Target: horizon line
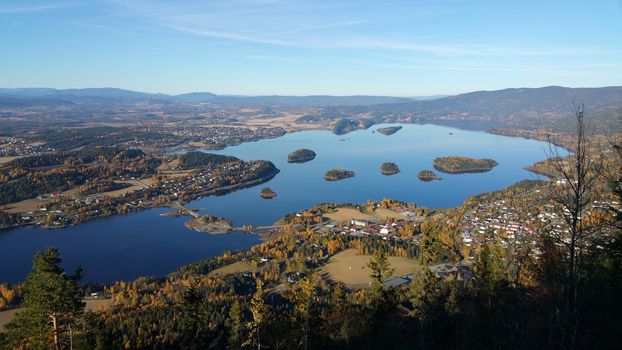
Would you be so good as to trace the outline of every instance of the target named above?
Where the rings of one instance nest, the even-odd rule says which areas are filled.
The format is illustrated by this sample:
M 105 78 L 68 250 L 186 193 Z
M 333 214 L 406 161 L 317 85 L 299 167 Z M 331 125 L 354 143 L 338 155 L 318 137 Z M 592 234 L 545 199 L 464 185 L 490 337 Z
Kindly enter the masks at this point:
M 528 86 L 514 87 L 508 87 L 493 89 L 483 89 L 471 90 L 454 93 L 416 94 L 408 95 L 374 94 L 327 94 L 323 93 L 313 94 L 296 94 L 292 95 L 278 94 L 250 94 L 228 93 L 220 93 L 206 90 L 202 91 L 193 91 L 174 93 L 169 93 L 157 91 L 137 90 L 126 88 L 110 86 L 71 87 L 64 88 L 60 88 L 45 86 L 34 86 L 6 87 L 0 86 L 0 90 L 8 90 L 49 89 L 58 91 L 69 90 L 106 89 L 122 90 L 131 92 L 158 95 L 163 95 L 173 97 L 190 94 L 204 93 L 227 97 L 272 97 L 276 96 L 283 97 L 319 97 L 323 96 L 328 97 L 389 97 L 404 98 L 427 97 L 446 97 L 477 92 L 486 92 L 507 90 L 514 89 L 536 89 L 551 88 L 586 89 L 611 88 L 622 87 L 622 85 L 588 86 L 575 86 L 553 85 L 548 85 L 533 87 Z

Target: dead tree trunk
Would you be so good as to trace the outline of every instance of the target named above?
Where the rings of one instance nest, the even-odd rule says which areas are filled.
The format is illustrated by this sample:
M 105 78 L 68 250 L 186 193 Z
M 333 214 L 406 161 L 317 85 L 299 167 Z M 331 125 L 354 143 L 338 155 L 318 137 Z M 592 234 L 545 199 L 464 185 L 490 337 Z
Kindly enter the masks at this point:
M 567 157 L 560 157 L 558 151 L 549 137 L 549 155 L 553 157 L 553 166 L 559 181 L 553 191 L 553 199 L 562 210 L 561 216 L 565 221 L 567 228 L 567 232 L 554 239 L 564 248 L 565 274 L 561 291 L 564 302 L 562 316 L 562 346 L 573 350 L 576 346 L 576 338 L 579 322 L 578 310 L 581 258 L 591 234 L 595 231 L 595 227 L 585 225 L 583 218 L 592 199 L 597 182 L 603 172 L 603 164 L 601 159 L 592 157 L 589 150 L 588 143 L 592 134 L 584 119 L 584 105 L 575 105 L 574 109 L 576 121 L 576 133 L 570 145 L 573 154 Z

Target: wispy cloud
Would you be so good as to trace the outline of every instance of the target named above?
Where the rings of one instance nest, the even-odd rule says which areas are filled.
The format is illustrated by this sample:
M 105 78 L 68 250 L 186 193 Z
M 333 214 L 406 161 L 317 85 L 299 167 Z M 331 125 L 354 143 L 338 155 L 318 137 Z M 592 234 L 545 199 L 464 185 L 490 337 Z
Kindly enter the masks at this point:
M 386 20 L 383 24 L 380 14 L 376 16 L 372 11 L 360 12 L 343 10 L 357 8 L 356 3 L 340 3 L 273 0 L 240 0 L 223 3 L 185 3 L 172 5 L 161 2 L 125 1 L 111 0 L 121 8 L 120 15 L 134 17 L 160 27 L 205 38 L 284 47 L 311 49 L 347 49 L 422 53 L 441 56 L 512 57 L 583 55 L 622 55 L 621 51 L 608 48 L 582 47 L 519 48 L 515 47 L 504 47 L 491 43 L 476 44 L 467 42 L 450 42 L 440 37 L 429 37 L 424 40 L 410 37 L 398 31 L 385 30 L 381 35 L 365 28 L 368 23 L 381 24 L 386 30 L 392 24 Z M 430 8 L 431 2 L 398 2 L 383 3 L 377 10 L 390 10 L 393 5 L 399 11 L 414 13 L 418 15 L 426 11 L 439 12 L 436 8 Z M 410 5 L 409 11 L 403 10 Z
M 73 6 L 70 4 L 54 4 L 52 5 L 42 5 L 20 6 L 0 6 L 0 14 L 27 14 L 40 12 L 44 12 L 66 7 Z

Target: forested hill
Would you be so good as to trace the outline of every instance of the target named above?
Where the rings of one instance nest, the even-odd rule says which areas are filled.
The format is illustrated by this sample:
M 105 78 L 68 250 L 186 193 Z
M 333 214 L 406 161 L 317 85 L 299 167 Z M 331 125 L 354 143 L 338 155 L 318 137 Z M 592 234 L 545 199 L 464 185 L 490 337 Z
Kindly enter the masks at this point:
M 567 111 L 571 103 L 588 103 L 593 108 L 597 109 L 615 106 L 622 106 L 622 86 L 614 87 L 590 88 L 571 88 L 556 86 L 539 88 L 514 88 L 491 91 L 478 91 L 427 101 L 415 101 L 394 106 L 398 109 L 416 111 L 424 115 L 443 115 L 459 113 L 507 116 L 522 113 L 553 113 Z
M 595 88 L 572 88 L 551 86 L 540 88 L 516 88 L 492 91 L 478 91 L 432 100 L 407 102 L 396 104 L 382 104 L 369 107 L 345 107 L 328 109 L 324 116 L 350 114 L 371 116 L 378 121 L 435 122 L 451 124 L 478 123 L 488 127 L 513 127 L 530 129 L 545 128 L 565 129 L 571 127 L 574 113 L 572 107 L 573 103 L 586 105 L 586 113 L 599 125 L 605 128 L 613 127 L 619 129 L 622 116 L 622 86 Z

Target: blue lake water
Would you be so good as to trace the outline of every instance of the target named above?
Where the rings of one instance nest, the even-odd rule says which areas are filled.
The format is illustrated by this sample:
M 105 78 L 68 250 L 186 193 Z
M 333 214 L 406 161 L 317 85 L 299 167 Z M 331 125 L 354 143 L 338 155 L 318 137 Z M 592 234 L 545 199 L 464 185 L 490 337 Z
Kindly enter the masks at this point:
M 247 160 L 263 159 L 272 161 L 282 172 L 265 184 L 241 190 L 222 196 L 205 197 L 191 202 L 188 207 L 206 208 L 203 213 L 228 217 L 236 224 L 269 225 L 287 213 L 307 208 L 323 202 L 358 203 L 385 198 L 392 198 L 416 203 L 420 206 L 445 208 L 460 205 L 468 196 L 500 189 L 524 179 L 536 179 L 540 177 L 522 168 L 545 158 L 546 144 L 538 141 L 507 137 L 434 125 L 404 125 L 401 131 L 389 136 L 374 132 L 379 126 L 338 136 L 326 131 L 307 131 L 289 134 L 278 138 L 243 144 L 212 152 L 231 155 Z M 85 282 L 106 282 L 148 275 L 164 276 L 184 264 L 221 254 L 225 250 L 245 249 L 259 242 L 256 236 L 235 233 L 226 235 L 211 235 L 187 230 L 183 224 L 188 218 L 163 217 L 158 215 L 171 209 L 159 208 L 90 222 L 77 226 L 54 230 L 29 227 L 0 232 L 0 282 L 12 282 L 23 280 L 30 269 L 33 253 L 51 245 L 59 249 L 66 268 L 73 269 L 80 263 L 85 266 Z M 435 157 L 450 155 L 495 159 L 499 164 L 491 172 L 472 174 L 438 174 L 443 177 L 442 181 L 422 182 L 417 179 L 418 171 L 426 169 L 434 170 L 431 163 Z M 287 164 L 287 153 L 299 148 L 310 148 L 318 154 L 313 161 L 300 164 Z M 329 183 L 323 179 L 324 171 L 337 167 L 356 171 L 356 177 Z M 391 177 L 380 174 L 380 164 L 388 161 L 397 163 L 402 172 Z M 279 194 L 274 199 L 266 200 L 259 197 L 259 190 L 267 185 Z

